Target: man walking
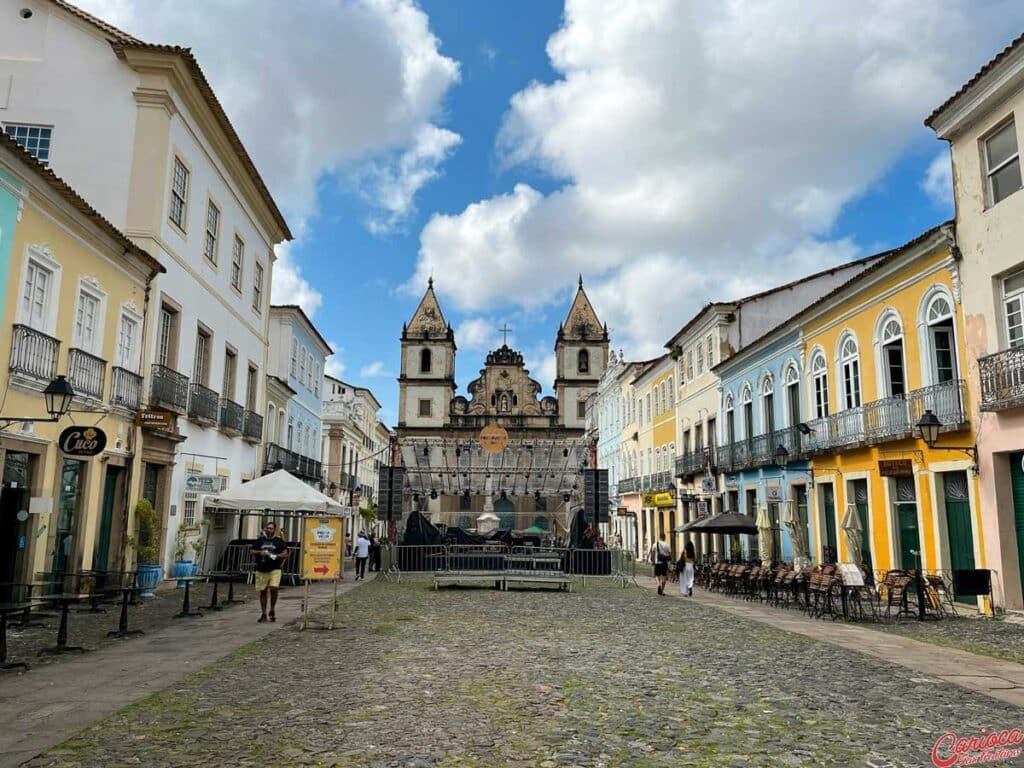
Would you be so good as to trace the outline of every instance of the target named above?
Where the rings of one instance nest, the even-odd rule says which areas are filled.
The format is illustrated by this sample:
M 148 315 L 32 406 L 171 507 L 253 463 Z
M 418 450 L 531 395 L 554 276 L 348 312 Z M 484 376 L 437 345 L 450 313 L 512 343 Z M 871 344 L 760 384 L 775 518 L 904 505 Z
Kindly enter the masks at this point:
M 255 585 L 260 597 L 261 613 L 258 623 L 268 622 L 268 591 L 269 593 L 269 622 L 276 622 L 275 611 L 283 564 L 288 555 L 287 546 L 277 532 L 276 524 L 272 521 L 267 521 L 252 550 L 255 560 L 255 568 L 256 572 Z
M 355 580 L 365 579 L 365 574 L 370 544 L 365 532 L 361 531 L 360 532 L 354 546 L 354 550 L 356 563 L 356 575 Z
M 381 547 L 379 542 L 376 538 L 373 533 L 369 533 L 369 570 L 377 573 L 380 569 L 380 563 Z

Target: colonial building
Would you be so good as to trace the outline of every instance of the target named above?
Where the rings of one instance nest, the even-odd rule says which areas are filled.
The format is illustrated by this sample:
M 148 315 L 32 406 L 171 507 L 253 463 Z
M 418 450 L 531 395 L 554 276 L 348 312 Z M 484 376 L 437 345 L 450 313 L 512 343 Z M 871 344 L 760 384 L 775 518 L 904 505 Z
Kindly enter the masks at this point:
M 641 475 L 641 512 L 638 529 L 641 553 L 646 553 L 663 534 L 675 553 L 676 535 L 671 531 L 677 526 L 675 481 L 672 469 L 674 464 L 676 447 L 676 432 L 674 398 L 674 363 L 667 353 L 643 366 L 633 379 L 632 384 L 637 400 L 637 432 L 630 438 L 637 448 Z
M 0 5 L 0 81 L 6 83 L 2 129 L 51 166 L 125 234 L 168 268 L 150 288 L 147 305 L 142 400 L 145 409 L 170 414 L 168 428 L 144 430 L 135 448 L 143 453 L 143 489 L 159 511 L 168 561 L 177 531 L 198 532 L 202 511 L 200 495 L 242 482 L 260 472 L 266 373 L 268 308 L 274 245 L 291 237 L 286 223 L 194 57 L 186 48 L 145 43 L 60 0 L 9 0 Z
M 149 292 L 161 265 L 117 230 L 53 173 L 7 137 L 0 137 L 0 271 L 4 281 L 0 359 L 10 362 L 0 370 L 0 389 L 5 393 L 0 414 L 0 456 L 3 484 L 0 494 L 0 582 L 31 582 L 37 573 L 52 571 L 108 570 L 122 567 L 130 512 L 145 489 L 135 418 L 140 404 L 144 320 Z M 73 412 L 55 422 L 46 419 L 43 391 L 59 374 L 74 388 Z M 100 447 L 95 455 L 83 455 L 57 439 L 71 425 L 78 425 L 76 435 Z M 42 421 L 5 421 L 38 417 Z
M 401 459 L 407 470 L 407 490 L 416 505 L 441 522 L 475 529 L 481 515 L 505 529 L 564 522 L 564 512 L 580 495 L 579 470 L 590 458 L 584 435 L 588 398 L 596 389 L 607 367 L 609 351 L 607 330 L 599 320 L 583 288 L 582 278 L 566 319 L 559 328 L 555 343 L 556 367 L 555 396 L 541 396 L 543 386 L 529 375 L 522 354 L 505 344 L 489 353 L 479 375 L 459 395 L 455 379 L 456 340 L 436 297 L 431 279 L 423 298 L 402 333 L 397 438 L 401 446 Z M 481 448 L 479 433 L 490 424 L 504 429 L 511 447 L 492 461 Z
M 1024 374 L 1024 250 L 1024 207 L 1020 149 L 1024 144 L 1024 36 L 1019 37 L 993 59 L 925 121 L 940 138 L 950 142 L 957 239 L 962 259 L 958 289 L 962 297 L 965 328 L 959 342 L 966 346 L 965 372 L 971 394 L 971 419 L 978 433 L 981 524 L 988 567 L 993 571 L 997 602 L 1017 611 L 1024 608 Z
M 621 507 L 618 486 L 620 479 L 626 479 L 622 434 L 626 417 L 626 403 L 620 378 L 630 365 L 625 359 L 621 351 L 617 355 L 613 350 L 609 355 L 608 367 L 599 382 L 593 398 L 592 421 L 593 439 L 596 444 L 597 466 L 608 470 L 609 492 L 609 521 L 604 535 L 629 550 L 636 550 L 636 517 Z

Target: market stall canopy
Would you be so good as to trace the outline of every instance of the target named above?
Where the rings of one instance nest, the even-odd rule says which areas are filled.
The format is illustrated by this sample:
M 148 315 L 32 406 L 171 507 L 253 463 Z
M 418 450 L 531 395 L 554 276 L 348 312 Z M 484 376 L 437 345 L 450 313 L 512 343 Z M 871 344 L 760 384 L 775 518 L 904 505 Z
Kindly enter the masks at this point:
M 727 534 L 754 534 L 758 532 L 752 517 L 730 512 L 701 519 L 687 526 L 686 530 L 690 532 L 697 532 Z
M 285 512 L 328 513 L 334 515 L 352 515 L 351 508 L 344 507 L 329 497 L 292 475 L 288 471 L 281 469 L 216 495 L 205 498 L 204 507 L 208 509 L 249 511 L 262 510 Z

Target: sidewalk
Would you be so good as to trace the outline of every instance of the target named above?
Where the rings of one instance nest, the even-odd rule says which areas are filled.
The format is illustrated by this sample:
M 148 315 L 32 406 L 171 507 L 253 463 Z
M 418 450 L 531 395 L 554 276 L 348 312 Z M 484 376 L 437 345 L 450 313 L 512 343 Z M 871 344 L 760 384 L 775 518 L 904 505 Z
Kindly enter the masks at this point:
M 278 622 L 258 624 L 258 602 L 253 601 L 216 612 L 207 612 L 201 617 L 176 620 L 172 625 L 63 662 L 31 669 L 27 674 L 1 673 L 0 678 L 0 749 L 0 768 L 14 768 L 121 708 L 169 686 L 193 672 L 222 659 L 247 644 L 279 630 L 301 615 L 302 587 L 282 590 L 277 607 Z M 330 602 L 333 587 L 328 582 L 310 587 L 311 609 Z M 338 584 L 339 596 L 357 586 L 348 579 Z
M 1024 665 L 923 642 L 861 626 L 811 618 L 796 610 L 776 608 L 695 588 L 693 598 L 679 595 L 678 584 L 669 583 L 665 594 L 675 599 L 691 601 L 745 618 L 871 656 L 911 669 L 925 676 L 945 681 L 1017 706 L 1024 707 Z M 656 582 L 652 577 L 636 576 L 637 583 L 648 589 L 656 589 Z

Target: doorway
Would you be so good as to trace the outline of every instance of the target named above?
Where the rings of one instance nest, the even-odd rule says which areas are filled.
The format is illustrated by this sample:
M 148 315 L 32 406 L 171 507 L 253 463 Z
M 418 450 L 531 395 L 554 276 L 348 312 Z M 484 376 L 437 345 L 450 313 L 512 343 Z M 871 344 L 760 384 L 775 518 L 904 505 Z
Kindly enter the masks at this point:
M 9 583 L 23 580 L 22 575 L 28 541 L 28 510 L 32 476 L 32 455 L 27 453 L 8 451 L 5 456 L 0 494 L 0 583 Z
M 863 564 L 868 570 L 872 570 L 871 549 L 871 534 L 868 510 L 868 485 L 866 479 L 852 480 L 849 487 L 852 501 L 855 507 L 862 530 L 861 547 L 861 556 Z
M 93 565 L 94 569 L 101 572 L 108 570 L 111 560 L 110 556 L 113 522 L 115 512 L 116 502 L 120 497 L 120 481 L 124 471 L 122 467 L 108 466 L 105 474 L 99 526 L 94 554 Z
M 824 483 L 822 487 L 822 504 L 824 519 L 824 529 L 825 537 L 822 550 L 822 563 L 836 563 L 838 558 L 837 534 L 834 487 L 833 483 Z
M 1010 466 L 1011 490 L 1012 494 L 1015 530 L 1018 555 L 1018 566 L 1020 583 L 1024 588 L 1024 453 L 1014 453 L 1009 456 Z
M 973 535 L 968 487 L 968 479 L 966 471 L 942 472 L 942 479 L 947 527 L 947 534 L 952 570 L 973 570 L 975 566 L 973 547 Z M 957 601 L 972 604 L 977 601 L 974 596 L 957 597 Z
M 54 548 L 52 562 L 52 570 L 56 573 L 66 573 L 74 565 L 75 531 L 80 509 L 81 491 L 84 485 L 82 467 L 82 462 L 64 458 L 61 471 L 60 490 L 55 525 Z
M 920 537 L 918 523 L 916 493 L 914 477 L 897 477 L 894 480 L 895 492 L 894 510 L 896 517 L 899 541 L 899 562 L 898 567 L 904 570 L 916 569 L 920 564 Z

